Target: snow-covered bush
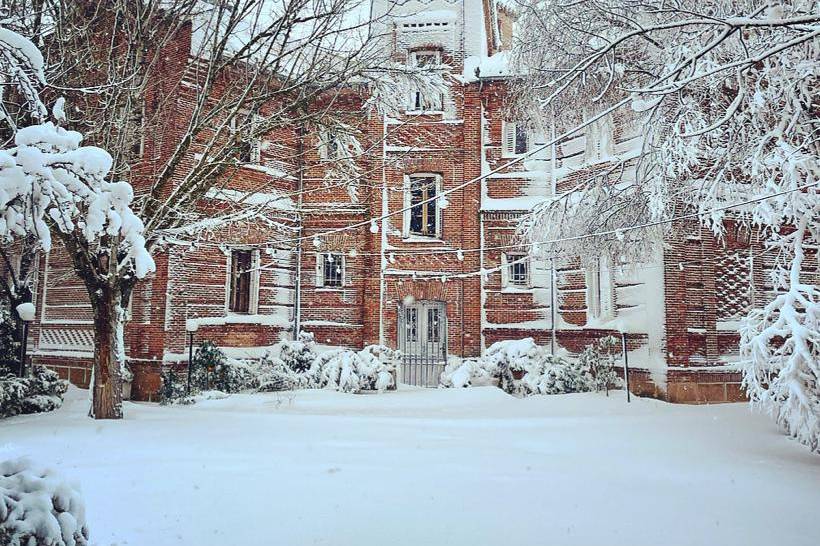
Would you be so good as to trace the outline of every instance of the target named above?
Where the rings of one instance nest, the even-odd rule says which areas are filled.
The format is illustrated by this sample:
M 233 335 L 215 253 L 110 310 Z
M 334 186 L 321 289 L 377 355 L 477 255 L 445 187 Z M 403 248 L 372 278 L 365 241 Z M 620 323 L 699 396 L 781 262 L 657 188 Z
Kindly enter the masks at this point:
M 608 393 L 609 389 L 616 388 L 621 385 L 621 380 L 615 371 L 616 355 L 619 351 L 619 340 L 613 336 L 606 336 L 591 344 L 587 345 L 578 357 L 580 364 L 590 370 L 593 377 L 593 384 L 596 391 L 604 390 Z
M 594 387 L 594 380 L 588 367 L 576 359 L 568 359 L 557 356 L 544 355 L 537 362 L 533 363 L 521 379 L 521 388 L 524 394 L 561 394 L 591 391 Z
M 545 348 L 537 345 L 531 337 L 518 340 L 508 340 L 497 342 L 490 346 L 483 357 L 476 359 L 466 359 L 448 364 L 440 379 L 440 386 L 457 388 L 495 383 L 506 392 L 516 395 L 572 393 L 593 390 L 595 383 L 588 364 L 579 360 L 550 355 Z
M 440 379 L 440 386 L 444 387 L 459 388 L 474 386 L 481 386 L 497 384 L 493 371 L 486 366 L 487 362 L 486 360 L 474 358 L 466 359 L 454 359 L 446 365 Z
M 396 387 L 395 377 L 400 358 L 399 352 L 380 345 L 371 345 L 358 352 L 345 349 L 330 351 L 319 356 L 310 372 L 316 379 L 316 385 L 321 388 L 332 388 L 344 392 L 355 392 L 368 390 L 382 391 Z
M 161 372 L 161 384 L 157 393 L 160 404 L 164 405 L 173 404 L 190 404 L 194 402 L 193 398 L 187 394 L 187 376 L 184 374 L 178 374 L 172 367 Z
M 255 388 L 260 392 L 272 392 L 288 390 L 292 390 L 298 388 L 308 388 L 312 382 L 312 376 L 306 373 L 298 373 L 294 370 L 281 359 L 270 354 L 266 354 L 259 363 L 259 373 L 257 377 Z
M 16 459 L 0 463 L 0 544 L 11 546 L 83 546 L 88 544 L 89 534 L 85 519 L 85 507 L 77 487 L 67 482 L 55 472 L 36 467 L 28 459 Z
M 313 333 L 301 331 L 296 341 L 286 341 L 282 342 L 279 358 L 293 371 L 300 374 L 308 371 L 317 357 L 314 351 L 315 342 Z
M 65 380 L 61 380 L 55 372 L 41 366 L 35 366 L 30 377 L 21 378 L 10 375 L 0 378 L 0 417 L 7 417 L 20 414 L 40 413 L 54 410 L 61 407 L 68 384 Z
M 18 358 L 17 351 L 17 343 L 14 336 L 16 325 L 8 308 L 0 304 L 0 373 L 3 373 L 3 362 L 12 362 Z

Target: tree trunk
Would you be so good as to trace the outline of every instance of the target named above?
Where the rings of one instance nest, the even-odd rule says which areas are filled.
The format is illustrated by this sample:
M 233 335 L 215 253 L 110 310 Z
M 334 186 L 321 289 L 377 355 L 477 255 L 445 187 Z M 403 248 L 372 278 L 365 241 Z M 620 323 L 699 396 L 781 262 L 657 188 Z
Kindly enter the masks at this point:
M 92 406 L 90 416 L 96 419 L 119 419 L 123 418 L 122 405 L 122 388 L 121 365 L 118 358 L 119 352 L 118 328 L 123 318 L 120 304 L 121 298 L 119 289 L 106 287 L 99 290 L 94 308 L 94 327 L 95 333 L 94 356 L 94 378 Z

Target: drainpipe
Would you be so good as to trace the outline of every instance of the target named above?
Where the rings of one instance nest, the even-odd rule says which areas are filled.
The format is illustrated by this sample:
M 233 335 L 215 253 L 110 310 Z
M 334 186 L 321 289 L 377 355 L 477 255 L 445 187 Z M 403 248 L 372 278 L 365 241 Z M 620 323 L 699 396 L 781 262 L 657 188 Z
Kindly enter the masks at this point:
M 555 348 L 557 340 L 556 329 L 556 306 L 557 302 L 556 291 L 556 281 L 555 258 L 551 256 L 550 261 L 550 283 L 551 331 L 551 354 L 555 355 Z M 555 108 L 553 104 L 552 108 L 550 138 L 552 142 L 551 147 L 551 189 L 552 197 L 557 196 L 557 175 L 556 171 L 557 167 L 557 147 L 555 141 L 556 134 L 555 125 Z
M 297 222 L 298 228 L 297 232 L 296 259 L 294 290 L 294 307 L 293 340 L 298 339 L 301 323 L 301 283 L 302 261 L 302 239 L 303 231 L 302 210 L 303 198 L 302 194 L 303 190 L 304 158 L 304 131 L 301 125 L 297 129 L 297 193 L 298 197 L 297 212 Z
M 386 157 L 387 117 L 383 115 L 382 152 L 382 201 L 381 214 L 383 218 L 381 223 L 380 238 L 379 301 L 379 345 L 385 345 L 384 311 L 385 285 L 385 271 L 387 264 L 385 249 L 388 243 L 388 221 L 387 214 L 389 213 L 387 179 L 386 178 Z
M 486 341 L 485 335 L 486 315 L 486 291 L 484 271 L 485 259 L 485 240 L 484 215 L 482 210 L 484 197 L 486 193 L 486 178 L 481 178 L 481 182 L 479 209 L 479 226 L 480 236 L 479 265 L 480 271 L 479 275 L 480 283 L 480 355 L 484 356 Z M 484 134 L 485 130 L 484 123 L 484 102 L 480 101 L 480 121 L 479 125 L 480 137 L 480 167 L 482 177 L 485 173 L 485 139 Z

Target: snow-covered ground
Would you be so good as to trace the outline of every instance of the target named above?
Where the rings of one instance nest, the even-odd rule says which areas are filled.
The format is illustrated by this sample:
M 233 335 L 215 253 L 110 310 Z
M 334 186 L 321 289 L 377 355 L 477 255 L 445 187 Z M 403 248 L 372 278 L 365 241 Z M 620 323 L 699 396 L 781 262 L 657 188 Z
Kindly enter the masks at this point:
M 820 458 L 781 435 L 767 417 L 751 414 L 746 405 L 684 406 L 637 398 L 628 406 L 621 395 L 582 394 L 515 399 L 492 387 L 457 390 L 426 390 L 403 387 L 397 392 L 375 395 L 354 395 L 325 391 L 232 396 L 187 407 L 165 407 L 144 403 L 128 403 L 124 422 L 94 422 L 86 417 L 86 391 L 71 390 L 64 408 L 51 414 L 17 417 L 0 422 L 0 459 L 24 454 L 82 483 L 93 543 L 100 545 L 397 545 L 457 544 L 474 545 L 644 545 L 816 545 L 820 490 Z

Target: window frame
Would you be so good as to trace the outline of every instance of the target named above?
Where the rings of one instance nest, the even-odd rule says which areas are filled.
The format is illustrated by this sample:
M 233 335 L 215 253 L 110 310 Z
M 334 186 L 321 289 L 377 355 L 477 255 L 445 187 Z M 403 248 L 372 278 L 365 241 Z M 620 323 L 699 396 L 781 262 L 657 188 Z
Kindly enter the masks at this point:
M 532 288 L 532 260 L 530 255 L 525 252 L 510 252 L 508 253 L 502 253 L 502 288 L 506 288 L 527 289 Z M 518 282 L 514 280 L 513 268 L 517 265 L 524 265 L 526 269 L 524 282 Z
M 611 114 L 608 114 L 587 125 L 584 131 L 584 164 L 594 164 L 609 160 L 614 154 L 614 133 L 613 120 Z M 590 117 L 587 112 L 584 112 L 584 121 L 587 121 Z
M 316 273 L 315 284 L 317 288 L 321 288 L 329 290 L 338 290 L 347 287 L 346 276 L 346 257 L 344 253 L 331 251 L 329 252 L 316 252 L 316 265 L 315 269 Z M 341 271 L 339 277 L 339 284 L 328 284 L 326 265 L 328 263 L 327 258 L 333 255 L 334 259 L 340 259 L 341 263 Z
M 236 158 L 241 165 L 261 165 L 262 161 L 261 157 L 262 141 L 262 135 L 253 136 L 246 140 L 242 136 L 241 128 L 237 128 L 237 121 L 238 117 L 247 115 L 239 113 L 230 119 L 229 127 L 232 139 L 234 139 L 238 137 L 242 144 L 248 145 L 248 159 L 247 161 L 242 158 L 243 150 L 239 148 Z M 252 134 L 264 118 L 258 114 L 254 114 L 250 119 Z
M 596 264 L 585 268 L 585 294 L 587 317 L 587 323 L 590 319 L 603 320 L 608 320 L 616 317 L 615 288 L 612 272 L 608 266 L 605 258 L 599 257 Z
M 530 151 L 531 137 L 529 128 L 525 122 L 502 120 L 502 157 L 508 158 L 515 157 L 519 157 L 524 155 Z M 525 136 L 524 150 L 518 153 L 519 127 L 524 127 L 523 135 Z
M 436 104 L 430 100 L 431 106 L 425 108 L 422 91 L 415 87 L 410 93 L 408 100 L 407 113 L 416 114 L 444 113 L 444 94 L 440 93 Z M 434 65 L 439 66 L 442 62 L 442 50 L 435 48 L 424 48 L 410 51 L 408 55 L 409 65 L 414 68 L 420 68 L 418 61 L 419 55 L 432 55 L 434 58 Z
M 437 173 L 428 173 L 419 173 L 405 174 L 404 179 L 403 197 L 404 197 L 402 232 L 403 239 L 422 239 L 434 241 L 441 240 L 443 231 L 442 221 L 443 217 L 442 210 L 439 200 L 442 190 L 442 175 Z M 436 197 L 433 202 L 435 206 L 435 234 L 416 233 L 411 231 L 412 209 L 412 194 L 413 180 L 420 179 L 429 179 L 432 178 Z M 425 200 L 423 196 L 422 201 Z
M 252 315 L 258 313 L 258 304 L 260 272 L 260 254 L 258 249 L 246 246 L 233 246 L 228 249 L 226 264 L 226 284 L 225 307 L 226 314 L 237 315 Z M 238 310 L 234 308 L 234 255 L 240 252 L 247 252 L 250 256 L 250 269 L 246 272 L 249 276 L 248 281 L 248 298 L 247 310 Z

